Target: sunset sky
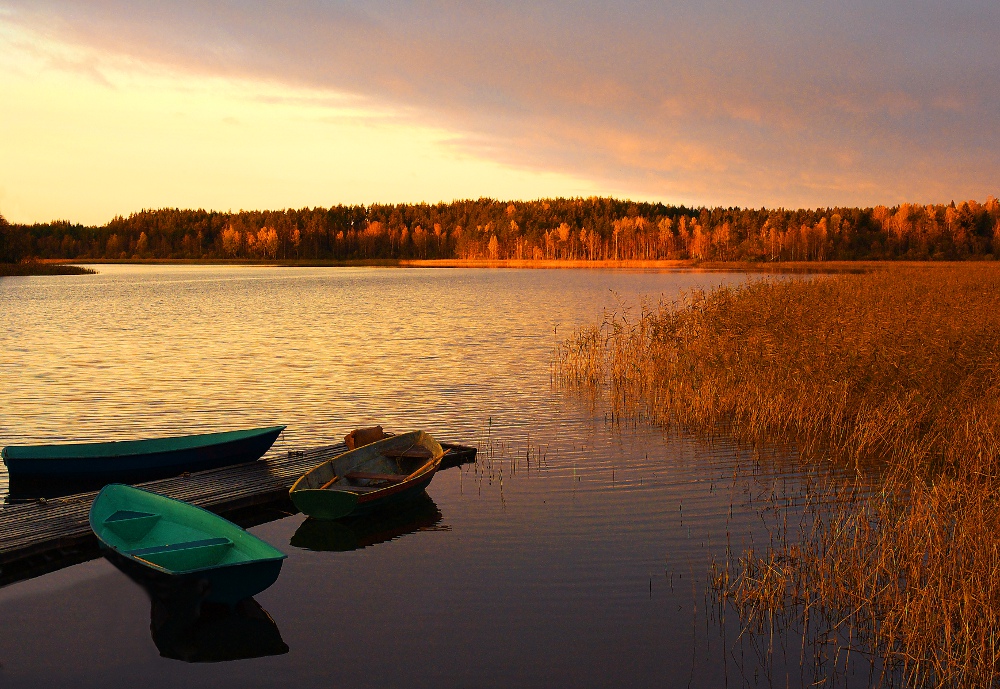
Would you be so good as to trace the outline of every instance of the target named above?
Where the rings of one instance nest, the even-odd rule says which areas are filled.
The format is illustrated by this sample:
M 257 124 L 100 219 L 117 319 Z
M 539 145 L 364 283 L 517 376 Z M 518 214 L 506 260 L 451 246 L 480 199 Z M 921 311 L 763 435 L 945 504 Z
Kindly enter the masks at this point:
M 223 210 L 449 200 L 487 196 L 504 199 L 604 195 L 687 204 L 796 207 L 982 199 L 1000 192 L 1000 9 L 997 0 L 820 2 L 713 0 L 670 2 L 269 2 L 0 0 L 0 213 L 15 223 L 61 219 L 98 224 L 143 208 L 196 207 Z

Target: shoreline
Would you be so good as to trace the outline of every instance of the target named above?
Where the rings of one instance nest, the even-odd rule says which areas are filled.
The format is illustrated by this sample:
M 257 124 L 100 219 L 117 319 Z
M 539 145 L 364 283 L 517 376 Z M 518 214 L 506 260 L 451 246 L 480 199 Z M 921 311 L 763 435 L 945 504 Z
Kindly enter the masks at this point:
M 24 265 L 37 266 L 46 272 L 29 273 L 25 272 L 3 273 L 4 264 L 0 264 L 0 275 L 31 275 L 60 274 L 45 267 L 92 265 L 217 265 L 276 267 L 372 267 L 395 268 L 469 268 L 492 269 L 574 269 L 706 272 L 722 271 L 764 273 L 862 273 L 890 266 L 942 266 L 983 263 L 979 261 L 807 261 L 765 263 L 686 260 L 603 260 L 596 261 L 563 259 L 526 260 L 512 259 L 391 259 L 315 260 L 297 259 L 269 260 L 219 259 L 44 259 L 32 264 L 16 264 L 17 269 Z
M 0 277 L 16 277 L 62 275 L 80 275 L 95 274 L 96 271 L 68 262 L 39 261 L 41 262 L 6 264 L 0 262 Z

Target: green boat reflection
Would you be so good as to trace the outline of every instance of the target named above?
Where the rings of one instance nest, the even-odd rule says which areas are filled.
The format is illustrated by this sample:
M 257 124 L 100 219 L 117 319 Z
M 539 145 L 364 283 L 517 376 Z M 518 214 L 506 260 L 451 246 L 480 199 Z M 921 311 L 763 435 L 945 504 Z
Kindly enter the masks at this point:
M 285 654 L 289 651 L 274 620 L 253 598 L 247 598 L 233 606 L 205 602 L 198 606 L 179 606 L 171 601 L 152 599 L 150 627 L 153 641 L 162 657 L 193 663 L 229 661 Z
M 150 629 L 153 642 L 162 657 L 192 663 L 206 663 L 230 661 L 285 654 L 289 651 L 274 620 L 253 598 L 246 598 L 232 605 L 208 600 L 206 582 L 192 581 L 177 582 L 151 577 L 126 558 L 108 557 L 110 561 L 145 591 L 150 599 Z
M 302 523 L 290 540 L 291 546 L 314 551 L 335 551 L 342 552 L 356 550 L 399 538 L 408 534 L 428 530 L 448 530 L 450 527 L 438 525 L 444 517 L 431 497 L 425 493 L 402 506 L 397 510 L 378 512 L 372 514 L 332 521 L 308 518 Z

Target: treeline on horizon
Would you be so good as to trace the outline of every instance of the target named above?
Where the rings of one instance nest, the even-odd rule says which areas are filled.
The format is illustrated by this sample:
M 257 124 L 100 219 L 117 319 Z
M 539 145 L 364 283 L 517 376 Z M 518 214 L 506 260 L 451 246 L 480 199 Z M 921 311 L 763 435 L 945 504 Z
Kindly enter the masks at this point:
M 9 224 L 0 215 L 0 263 L 39 259 L 201 259 L 328 260 L 403 259 L 638 260 L 681 259 L 763 262 L 849 260 L 944 260 L 1000 258 L 1000 203 L 995 198 L 942 205 L 903 204 L 895 207 L 802 209 L 691 208 L 594 197 L 513 202 L 484 199 L 435 204 L 361 205 L 292 210 L 223 212 L 173 209 L 145 210 L 93 227 L 58 220 L 45 224 Z

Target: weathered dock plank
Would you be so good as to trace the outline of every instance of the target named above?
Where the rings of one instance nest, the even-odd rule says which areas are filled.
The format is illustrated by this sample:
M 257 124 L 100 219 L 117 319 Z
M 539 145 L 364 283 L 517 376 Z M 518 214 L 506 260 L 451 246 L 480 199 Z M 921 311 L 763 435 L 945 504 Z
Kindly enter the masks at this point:
M 94 558 L 99 555 L 96 539 L 90 529 L 87 518 L 97 491 L 27 503 L 7 505 L 0 510 L 0 586 Z M 343 442 L 305 450 L 295 451 L 259 461 L 138 484 L 143 488 L 202 507 L 219 514 L 228 515 L 257 507 L 280 505 L 290 511 L 294 510 L 287 496 L 292 483 L 308 469 L 347 450 Z M 450 448 L 448 467 L 475 460 L 476 448 L 442 442 L 443 447 Z M 261 519 L 251 518 L 242 521 L 261 523 Z M 281 516 L 279 511 L 270 518 Z

